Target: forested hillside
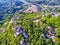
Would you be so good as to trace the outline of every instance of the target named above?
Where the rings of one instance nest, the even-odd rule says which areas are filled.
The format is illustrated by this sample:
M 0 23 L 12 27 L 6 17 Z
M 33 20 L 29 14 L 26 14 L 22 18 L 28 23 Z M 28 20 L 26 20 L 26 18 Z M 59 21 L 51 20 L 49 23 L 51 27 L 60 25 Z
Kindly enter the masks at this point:
M 26 13 L 22 14 L 16 13 L 12 18 L 9 22 L 8 20 L 5 24 L 4 23 L 0 29 L 0 33 L 1 31 L 0 36 L 0 45 L 60 45 L 60 34 L 59 36 L 60 32 L 60 23 L 59 25 L 60 21 L 60 16 L 54 17 L 50 14 L 48 12 L 48 14 L 44 16 L 43 17 L 41 12 L 40 12 L 36 13 Z
M 0 0 L 0 45 L 60 45 L 60 0 Z

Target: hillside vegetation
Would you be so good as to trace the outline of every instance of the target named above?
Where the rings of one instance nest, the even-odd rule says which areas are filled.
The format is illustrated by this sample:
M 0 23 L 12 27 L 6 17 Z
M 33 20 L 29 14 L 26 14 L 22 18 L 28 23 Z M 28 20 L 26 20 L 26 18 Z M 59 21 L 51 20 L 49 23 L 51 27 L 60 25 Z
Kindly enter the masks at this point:
M 60 45 L 60 16 L 54 17 L 53 18 L 51 14 L 48 14 L 44 16 L 43 17 L 41 12 L 37 12 L 39 13 L 25 13 L 21 14 L 17 13 L 15 14 L 14 15 L 10 20 L 10 18 L 6 18 L 9 20 L 5 20 L 5 22 L 0 29 L 0 33 L 1 31 L 0 36 L 0 45 L 20 45 L 22 39 L 23 39 L 24 44 L 23 42 L 21 45 L 23 44 L 30 45 Z M 17 37 L 14 36 L 15 32 L 15 30 L 13 30 L 17 27 L 22 27 L 23 28 L 23 32 L 24 31 L 28 34 L 28 38 L 27 38 L 23 36 L 27 36 L 25 33 L 25 35 L 22 33 L 17 35 Z M 18 31 L 18 33 L 19 33 L 19 32 Z M 26 43 L 27 43 L 28 44 L 26 44 Z

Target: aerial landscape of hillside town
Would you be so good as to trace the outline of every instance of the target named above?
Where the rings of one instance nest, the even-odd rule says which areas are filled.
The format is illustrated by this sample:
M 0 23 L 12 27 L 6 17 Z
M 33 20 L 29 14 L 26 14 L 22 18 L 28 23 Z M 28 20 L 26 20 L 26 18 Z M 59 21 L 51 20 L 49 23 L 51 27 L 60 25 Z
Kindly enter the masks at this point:
M 0 0 L 0 45 L 60 45 L 60 0 Z

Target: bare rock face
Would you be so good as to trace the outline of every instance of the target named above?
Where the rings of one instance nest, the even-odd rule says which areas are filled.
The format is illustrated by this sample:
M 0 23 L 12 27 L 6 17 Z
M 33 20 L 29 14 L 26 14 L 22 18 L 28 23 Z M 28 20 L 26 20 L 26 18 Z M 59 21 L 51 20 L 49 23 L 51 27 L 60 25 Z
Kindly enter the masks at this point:
M 42 34 L 42 37 L 45 41 L 46 39 L 46 38 L 45 34 Z
M 51 27 L 49 26 L 47 30 L 47 34 L 48 32 L 47 37 L 53 40 L 54 35 L 55 37 L 56 32 L 55 31 L 55 27 Z
M 22 26 L 18 27 L 17 26 L 14 30 L 14 35 L 16 38 L 19 34 L 23 34 L 23 37 L 28 38 L 28 33 L 23 30 Z
M 28 42 L 25 42 L 23 36 L 20 42 L 20 45 L 28 45 Z

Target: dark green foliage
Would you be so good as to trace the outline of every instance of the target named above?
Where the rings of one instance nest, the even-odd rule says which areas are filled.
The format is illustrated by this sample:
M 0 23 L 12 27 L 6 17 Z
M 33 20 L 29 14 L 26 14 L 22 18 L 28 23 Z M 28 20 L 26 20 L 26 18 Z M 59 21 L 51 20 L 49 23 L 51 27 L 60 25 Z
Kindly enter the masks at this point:
M 60 20 L 60 17 L 53 17 L 49 15 L 45 16 L 38 19 L 39 20 L 39 22 L 33 22 L 37 20 L 32 20 L 32 18 L 37 18 L 38 16 L 40 16 L 40 13 L 38 13 L 38 14 L 37 13 L 32 13 L 32 14 L 20 14 L 18 15 L 16 14 L 15 16 L 13 16 L 14 18 L 13 19 L 15 18 L 15 16 L 20 16 L 20 18 L 16 19 L 16 22 L 17 23 L 16 26 L 22 26 L 25 32 L 26 31 L 28 33 L 29 37 L 28 39 L 25 39 L 25 42 L 28 42 L 28 45 L 59 45 L 60 44 L 60 41 L 59 40 L 60 40 L 60 37 L 59 36 L 60 36 L 60 31 L 59 31 L 60 30 L 60 24 L 59 23 L 60 23 L 59 19 Z M 10 22 L 7 23 L 7 24 L 2 26 L 4 30 L 5 29 L 5 32 L 4 32 L 0 34 L 0 45 L 20 45 L 20 41 L 21 41 L 23 35 L 21 34 L 17 37 L 16 38 L 14 37 L 14 30 L 13 31 L 14 21 Z M 56 27 L 57 30 L 56 30 L 55 41 L 53 41 L 46 36 L 46 40 L 43 39 L 43 37 L 42 37 L 42 33 L 44 33 L 46 35 L 47 34 L 46 31 L 48 26 L 53 26 Z M 32 15 L 34 15 L 32 16 Z M 37 16 L 37 15 L 39 15 Z M 8 27 L 8 26 L 10 26 Z M 37 15 L 36 15 L 37 14 Z M 57 42 L 56 42 L 57 41 Z

